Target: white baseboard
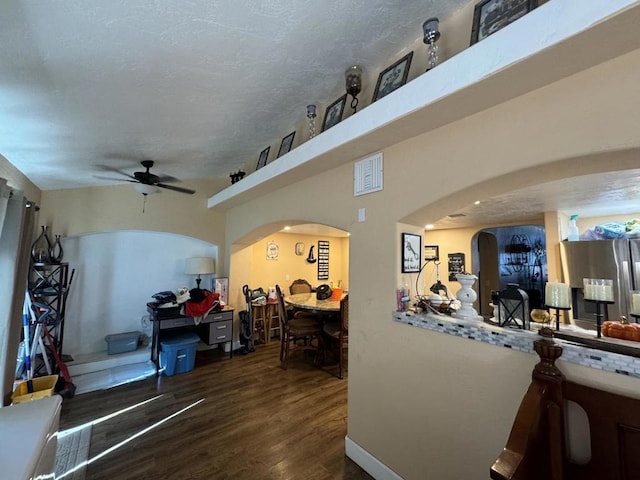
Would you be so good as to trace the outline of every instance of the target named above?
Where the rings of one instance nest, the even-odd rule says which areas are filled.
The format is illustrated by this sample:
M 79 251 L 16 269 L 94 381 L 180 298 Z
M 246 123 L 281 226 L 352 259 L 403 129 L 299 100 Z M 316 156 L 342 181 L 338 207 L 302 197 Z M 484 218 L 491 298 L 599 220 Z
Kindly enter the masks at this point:
M 401 477 L 375 457 L 361 447 L 347 436 L 345 438 L 345 452 L 348 457 L 356 463 L 370 475 L 377 480 L 403 480 Z

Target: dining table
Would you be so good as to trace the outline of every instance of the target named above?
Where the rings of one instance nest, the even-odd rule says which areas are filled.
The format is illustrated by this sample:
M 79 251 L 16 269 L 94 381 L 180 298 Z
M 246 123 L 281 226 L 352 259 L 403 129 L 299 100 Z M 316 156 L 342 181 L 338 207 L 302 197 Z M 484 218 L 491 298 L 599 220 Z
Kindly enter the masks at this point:
M 315 312 L 322 316 L 324 314 L 334 314 L 340 312 L 340 304 L 341 300 L 336 298 L 331 298 L 324 300 L 318 300 L 315 292 L 309 293 L 300 293 L 291 295 L 284 297 L 284 302 L 295 309 Z M 345 294 L 344 292 L 340 298 L 344 298 Z

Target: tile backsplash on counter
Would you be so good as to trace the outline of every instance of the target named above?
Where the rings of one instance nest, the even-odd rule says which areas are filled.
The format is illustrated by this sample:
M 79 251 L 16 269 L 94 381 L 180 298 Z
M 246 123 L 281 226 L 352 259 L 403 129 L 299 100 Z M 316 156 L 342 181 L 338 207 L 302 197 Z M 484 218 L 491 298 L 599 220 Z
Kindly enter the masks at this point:
M 525 352 L 536 355 L 532 342 L 538 338 L 538 331 L 522 330 L 499 327 L 477 321 L 460 319 L 443 315 L 427 314 L 416 314 L 401 312 L 394 312 L 393 316 L 395 321 L 409 325 L 459 337 Z M 560 339 L 554 338 L 555 342 L 563 348 L 563 353 L 559 361 L 564 361 L 614 373 L 640 378 L 640 358 L 595 349 Z

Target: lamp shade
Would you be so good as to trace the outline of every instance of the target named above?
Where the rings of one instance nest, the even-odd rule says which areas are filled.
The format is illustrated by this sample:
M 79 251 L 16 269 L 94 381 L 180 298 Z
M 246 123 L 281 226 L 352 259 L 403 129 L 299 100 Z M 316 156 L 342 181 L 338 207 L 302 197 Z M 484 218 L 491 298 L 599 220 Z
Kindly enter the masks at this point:
M 159 192 L 159 188 L 153 185 L 149 185 L 140 183 L 135 183 L 133 187 L 136 192 L 145 195 L 153 194 Z
M 184 273 L 187 274 L 199 275 L 204 274 L 211 274 L 215 273 L 214 263 L 213 258 L 209 257 L 194 257 L 186 259 Z

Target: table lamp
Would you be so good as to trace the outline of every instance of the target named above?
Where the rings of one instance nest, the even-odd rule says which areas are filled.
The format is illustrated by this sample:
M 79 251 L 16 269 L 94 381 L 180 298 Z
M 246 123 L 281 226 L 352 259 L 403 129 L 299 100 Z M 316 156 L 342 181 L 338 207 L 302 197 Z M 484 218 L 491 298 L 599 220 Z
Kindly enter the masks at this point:
M 200 291 L 201 275 L 206 274 L 211 274 L 215 273 L 214 263 L 213 258 L 209 257 L 194 257 L 186 259 L 184 273 L 186 274 L 197 275 L 196 282 L 198 291 L 199 289 Z

